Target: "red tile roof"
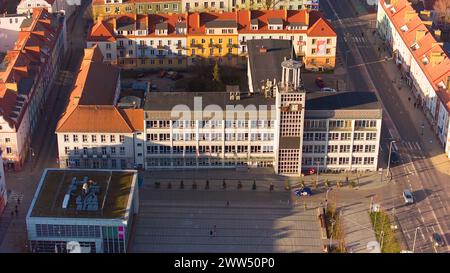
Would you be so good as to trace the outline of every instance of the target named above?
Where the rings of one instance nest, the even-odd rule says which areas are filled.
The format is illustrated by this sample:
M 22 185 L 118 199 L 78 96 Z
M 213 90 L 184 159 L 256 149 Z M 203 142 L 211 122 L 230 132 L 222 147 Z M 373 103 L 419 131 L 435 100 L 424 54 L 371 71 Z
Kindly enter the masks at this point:
M 391 1 L 391 5 L 386 5 L 385 0 L 380 0 L 380 4 L 399 34 L 405 44 L 409 49 L 412 55 L 422 70 L 441 101 L 445 105 L 448 112 L 450 112 L 450 95 L 449 86 L 444 89 L 438 85 L 442 83 L 448 85 L 448 79 L 450 76 L 450 62 L 449 57 L 446 53 L 441 44 L 437 43 L 435 38 L 408 1 L 404 0 Z M 411 47 L 415 43 L 420 47 L 415 50 Z M 390 9 L 394 6 L 395 12 Z M 426 58 L 428 62 L 422 61 Z
M 116 41 L 115 37 L 114 36 L 114 32 L 111 25 L 108 24 L 102 20 L 98 20 L 96 24 L 92 26 L 88 34 L 87 40 L 90 41 L 105 41 L 112 42 Z

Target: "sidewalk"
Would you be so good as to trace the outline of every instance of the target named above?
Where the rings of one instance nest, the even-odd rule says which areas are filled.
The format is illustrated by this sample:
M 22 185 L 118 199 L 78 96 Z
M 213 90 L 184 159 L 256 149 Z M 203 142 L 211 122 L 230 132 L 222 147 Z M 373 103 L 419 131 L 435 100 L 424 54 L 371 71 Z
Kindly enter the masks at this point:
M 396 88 L 394 89 L 400 97 L 400 101 L 407 111 L 407 113 L 414 122 L 414 127 L 418 135 L 421 136 L 420 141 L 425 153 L 427 154 L 433 165 L 437 170 L 450 176 L 450 161 L 444 151 L 444 150 L 435 134 L 431 124 L 431 116 L 427 111 L 419 107 L 414 107 L 415 97 L 411 88 L 401 76 L 394 60 L 394 59 L 383 62 L 384 69 L 388 72 L 389 79 Z M 384 42 L 380 39 L 378 35 L 373 35 L 368 32 L 366 36 L 374 48 L 380 47 L 384 46 Z M 384 50 L 380 58 L 386 57 L 390 57 L 389 52 Z M 422 131 L 421 125 L 423 121 L 424 126 L 423 132 L 423 136 L 421 135 Z M 411 101 L 407 99 L 411 97 Z
M 375 234 L 373 230 L 371 220 L 368 213 L 369 203 L 367 203 L 365 199 L 360 201 L 356 201 L 349 204 L 341 207 L 341 214 L 343 226 L 344 234 L 345 245 L 347 252 L 352 253 L 371 253 L 367 248 L 367 244 L 372 241 L 377 241 Z

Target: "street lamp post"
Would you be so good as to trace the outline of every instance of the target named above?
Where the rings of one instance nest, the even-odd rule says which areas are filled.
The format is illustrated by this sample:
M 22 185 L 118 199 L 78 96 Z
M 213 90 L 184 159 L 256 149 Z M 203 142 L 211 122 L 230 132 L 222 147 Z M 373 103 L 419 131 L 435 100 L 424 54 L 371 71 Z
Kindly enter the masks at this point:
M 319 167 L 320 161 L 321 160 L 317 159 L 316 163 L 317 165 L 317 169 L 316 180 L 316 184 L 318 187 L 319 181 Z
M 325 208 L 327 211 L 328 207 L 328 195 L 331 190 L 331 188 L 329 188 L 328 190 L 327 188 L 326 195 L 325 199 L 326 197 L 325 202 Z
M 392 148 L 392 144 L 396 142 L 397 141 L 394 140 L 390 141 L 389 150 L 388 163 L 387 170 L 387 174 L 389 177 L 390 171 L 390 164 L 391 158 Z
M 417 234 L 418 229 L 421 229 L 421 227 L 417 227 L 415 231 L 414 239 L 413 244 L 412 251 L 414 254 L 416 240 Z

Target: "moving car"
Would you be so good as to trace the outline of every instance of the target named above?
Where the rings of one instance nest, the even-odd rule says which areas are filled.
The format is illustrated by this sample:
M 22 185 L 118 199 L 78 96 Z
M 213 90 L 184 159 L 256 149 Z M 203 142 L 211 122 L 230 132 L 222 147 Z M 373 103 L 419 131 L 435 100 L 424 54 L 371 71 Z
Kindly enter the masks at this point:
M 303 187 L 303 188 L 295 190 L 294 192 L 296 195 L 297 196 L 311 196 L 313 194 L 311 188 L 307 187 Z
M 393 151 L 391 152 L 390 163 L 396 165 L 400 163 L 400 157 L 398 153 L 399 152 Z
M 325 86 L 324 79 L 323 81 L 322 77 L 317 77 L 315 81 L 316 85 L 320 88 L 324 88 Z
M 403 197 L 406 204 L 410 204 L 414 203 L 414 199 L 412 193 L 409 189 L 407 189 L 403 191 Z
M 433 233 L 431 239 L 435 247 L 440 247 L 444 246 L 444 242 L 441 236 L 437 233 Z
M 323 89 L 322 87 L 320 91 L 325 92 L 329 92 L 334 93 L 338 92 L 334 89 L 329 87 L 324 87 Z

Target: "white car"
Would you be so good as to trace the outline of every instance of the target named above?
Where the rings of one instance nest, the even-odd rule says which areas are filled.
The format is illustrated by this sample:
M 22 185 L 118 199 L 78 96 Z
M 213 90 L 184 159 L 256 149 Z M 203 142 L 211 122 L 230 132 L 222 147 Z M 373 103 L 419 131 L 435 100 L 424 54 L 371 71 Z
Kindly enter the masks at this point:
M 403 191 L 403 197 L 406 204 L 409 204 L 414 203 L 414 199 L 411 191 L 407 189 Z
M 334 89 L 329 87 L 325 87 L 320 90 L 323 92 L 328 92 L 334 93 L 338 92 Z

